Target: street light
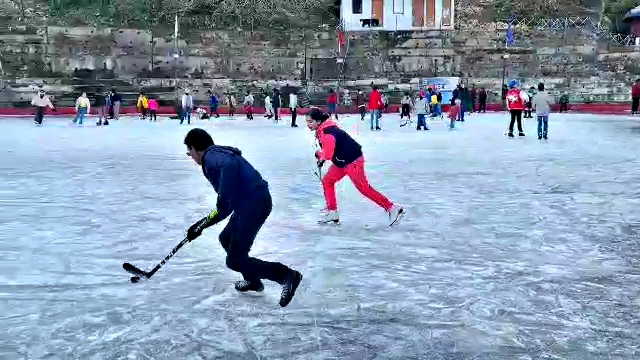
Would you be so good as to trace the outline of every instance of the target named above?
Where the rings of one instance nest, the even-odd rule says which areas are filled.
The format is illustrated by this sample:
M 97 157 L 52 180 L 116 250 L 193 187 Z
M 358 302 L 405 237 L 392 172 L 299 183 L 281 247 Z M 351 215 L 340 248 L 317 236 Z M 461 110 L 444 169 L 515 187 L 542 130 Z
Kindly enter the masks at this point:
M 509 58 L 509 54 L 503 54 L 502 57 L 502 79 L 501 94 L 501 98 L 503 106 L 503 111 L 506 106 L 505 101 L 505 97 L 504 88 L 506 84 L 505 82 L 506 74 L 506 63 Z

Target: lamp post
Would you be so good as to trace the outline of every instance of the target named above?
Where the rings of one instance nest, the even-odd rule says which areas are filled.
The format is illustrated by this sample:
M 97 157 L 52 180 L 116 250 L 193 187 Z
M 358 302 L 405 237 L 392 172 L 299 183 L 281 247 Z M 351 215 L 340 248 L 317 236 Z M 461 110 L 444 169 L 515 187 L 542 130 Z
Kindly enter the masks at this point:
M 506 108 L 505 99 L 506 94 L 504 92 L 504 88 L 506 84 L 506 65 L 507 61 L 509 58 L 509 54 L 503 54 L 502 57 L 502 79 L 501 94 L 501 98 L 503 106 L 503 110 Z
M 502 57 L 502 84 L 503 88 L 506 83 L 505 84 L 506 72 L 506 65 L 507 61 L 509 58 L 509 54 L 503 54 Z

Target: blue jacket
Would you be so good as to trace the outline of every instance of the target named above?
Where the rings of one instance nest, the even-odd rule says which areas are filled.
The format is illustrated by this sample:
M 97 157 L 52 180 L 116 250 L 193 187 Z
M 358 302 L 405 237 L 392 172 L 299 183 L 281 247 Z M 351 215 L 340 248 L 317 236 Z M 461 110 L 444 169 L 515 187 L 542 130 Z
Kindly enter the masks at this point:
M 215 95 L 211 95 L 209 98 L 210 107 L 217 107 L 219 104 L 219 100 L 217 96 Z
M 249 204 L 250 200 L 254 199 L 263 191 L 268 193 L 268 183 L 264 180 L 260 174 L 249 162 L 241 156 L 241 151 L 236 148 L 225 146 L 211 145 L 205 152 L 203 156 L 202 166 L 204 175 L 211 184 L 218 195 L 216 207 L 221 220 L 229 216 L 232 212 L 240 209 Z
M 280 108 L 281 106 L 280 99 L 281 101 L 281 96 L 280 92 L 276 91 L 273 92 L 272 104 L 273 108 Z

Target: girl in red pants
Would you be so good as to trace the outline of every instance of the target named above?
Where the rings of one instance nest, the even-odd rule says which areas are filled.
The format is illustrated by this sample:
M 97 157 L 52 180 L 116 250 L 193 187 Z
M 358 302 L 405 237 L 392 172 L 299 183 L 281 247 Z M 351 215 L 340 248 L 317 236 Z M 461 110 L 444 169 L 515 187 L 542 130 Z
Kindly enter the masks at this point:
M 306 119 L 308 128 L 316 132 L 316 136 L 322 149 L 317 151 L 315 155 L 319 166 L 329 159 L 332 163 L 326 175 L 321 179 L 327 206 L 326 212 L 318 223 L 339 223 L 335 188 L 335 184 L 347 175 L 356 188 L 361 193 L 381 207 L 388 213 L 390 226 L 394 225 L 403 217 L 405 212 L 403 208 L 395 205 L 387 198 L 372 187 L 367 180 L 364 168 L 364 158 L 360 145 L 334 122 L 329 120 L 330 116 L 315 108 L 308 113 Z

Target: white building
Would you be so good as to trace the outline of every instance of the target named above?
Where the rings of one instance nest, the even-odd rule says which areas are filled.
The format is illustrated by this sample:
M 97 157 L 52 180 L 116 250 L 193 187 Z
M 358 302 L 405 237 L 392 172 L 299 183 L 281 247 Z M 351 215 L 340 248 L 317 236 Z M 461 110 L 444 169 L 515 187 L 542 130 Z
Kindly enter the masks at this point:
M 448 29 L 454 29 L 454 0 L 342 0 L 340 6 L 343 31 L 370 31 L 368 26 L 363 27 L 362 20 L 367 23 L 372 19 L 378 19 L 380 27 L 371 26 L 371 30 L 396 31 L 421 30 Z

